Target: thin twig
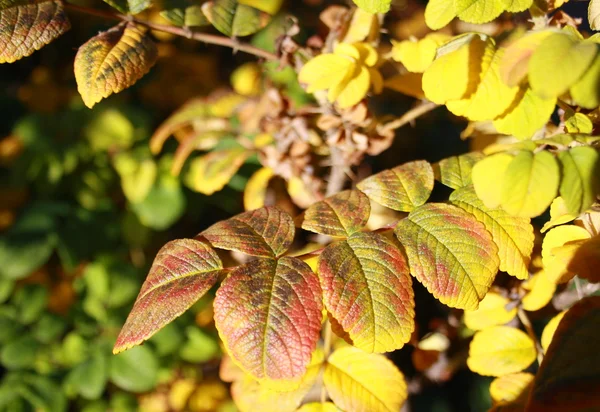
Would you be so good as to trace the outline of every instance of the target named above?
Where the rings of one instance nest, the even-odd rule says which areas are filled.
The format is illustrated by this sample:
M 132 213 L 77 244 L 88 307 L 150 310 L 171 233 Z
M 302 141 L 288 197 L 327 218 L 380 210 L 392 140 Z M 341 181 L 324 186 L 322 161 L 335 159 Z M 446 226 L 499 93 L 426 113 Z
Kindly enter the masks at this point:
M 435 103 L 431 102 L 426 102 L 408 111 L 404 115 L 397 119 L 391 122 L 385 124 L 381 126 L 381 132 L 391 131 L 399 128 L 409 123 L 419 117 L 429 112 L 439 106 Z
M 266 60 L 278 60 L 278 55 L 245 43 L 241 43 L 234 39 L 227 37 L 206 33 L 194 32 L 185 27 L 179 27 L 155 23 L 119 13 L 115 13 L 67 3 L 64 7 L 69 10 L 107 19 L 136 23 L 152 30 L 159 31 L 209 44 L 218 45 L 230 48 L 260 57 Z
M 521 322 L 524 326 L 528 334 L 535 344 L 535 348 L 537 353 L 537 360 L 539 365 L 541 365 L 544 356 L 542 347 L 533 329 L 531 322 L 522 307 L 519 307 L 517 313 L 519 318 Z

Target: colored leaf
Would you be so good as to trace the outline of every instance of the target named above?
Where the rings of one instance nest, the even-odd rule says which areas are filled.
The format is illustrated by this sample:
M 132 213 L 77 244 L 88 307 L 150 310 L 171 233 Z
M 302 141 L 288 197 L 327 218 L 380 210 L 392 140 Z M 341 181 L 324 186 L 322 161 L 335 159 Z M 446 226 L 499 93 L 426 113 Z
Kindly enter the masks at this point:
M 544 212 L 556 196 L 560 178 L 558 163 L 551 153 L 544 151 L 534 154 L 529 151 L 520 151 L 512 160 L 506 170 L 503 181 L 501 207 L 511 215 L 523 217 L 536 217 Z
M 506 8 L 508 0 L 454 0 L 454 7 L 459 18 L 465 22 L 478 24 L 490 22 L 500 15 Z
M 251 61 L 250 63 L 246 63 L 236 68 L 232 74 L 230 80 L 232 86 L 236 93 L 245 96 L 256 96 L 260 94 L 262 90 L 261 79 L 262 71 L 258 64 Z
M 358 190 L 347 190 L 330 197 L 311 206 L 306 210 L 302 224 L 302 228 L 316 233 L 337 237 L 346 237 L 361 230 L 366 224 L 369 218 L 371 209 L 369 200 L 367 196 Z
M 222 264 L 216 253 L 210 247 L 203 243 L 192 239 L 179 239 L 167 243 L 158 253 L 125 324 L 122 329 L 113 350 L 118 353 L 141 343 L 149 338 L 164 326 L 180 315 L 190 307 L 215 284 L 221 272 Z
M 588 19 L 591 30 L 600 30 L 600 1 L 596 0 L 591 0 L 588 7 Z
M 541 309 L 547 305 L 552 299 L 556 290 L 556 284 L 550 281 L 543 271 L 542 271 L 535 274 L 521 285 L 528 293 L 522 298 L 521 303 L 524 310 L 529 311 L 536 311 Z
M 567 268 L 581 242 L 577 241 L 587 240 L 592 236 L 584 229 L 578 226 L 572 225 L 563 225 L 548 231 L 544 238 L 542 245 L 542 257 L 545 273 L 550 280 L 556 283 L 562 283 L 571 279 L 575 274 Z
M 564 33 L 554 33 L 544 39 L 534 52 L 529 62 L 529 82 L 533 91 L 541 97 L 546 98 L 558 97 L 564 93 L 582 77 L 597 55 L 598 44 L 582 42 L 575 37 Z M 564 61 L 569 61 L 569 66 L 563 65 Z
M 205 26 L 210 24 L 208 20 L 202 11 L 201 4 L 192 0 L 163 0 L 160 15 L 166 19 L 172 24 L 181 27 L 185 26 L 190 27 L 194 27 Z
M 557 98 L 542 99 L 529 88 L 521 89 L 513 105 L 503 114 L 494 120 L 493 124 L 497 131 L 501 133 L 514 136 L 521 140 L 529 139 L 539 130 L 547 124 L 555 108 Z
M 578 216 L 569 213 L 567 207 L 566 203 L 563 198 L 560 196 L 554 199 L 550 207 L 550 214 L 551 220 L 545 223 L 541 230 L 541 233 L 544 233 L 551 228 L 555 226 L 561 225 L 572 221 Z
M 598 348 L 600 344 L 600 336 L 597 331 L 600 323 L 600 297 L 595 296 L 586 298 L 579 302 L 569 309 L 560 322 L 535 379 L 527 410 L 535 412 L 539 411 L 596 410 L 600 407 L 600 398 L 597 389 L 600 385 L 600 357 L 598 357 Z
M 442 28 L 452 21 L 456 17 L 456 13 L 453 1 L 443 0 L 430 0 L 427 4 L 425 10 L 425 21 L 428 27 L 433 30 L 437 30 Z
M 520 372 L 502 376 L 495 379 L 490 385 L 490 394 L 493 401 L 499 403 L 508 403 L 516 401 L 524 396 L 526 396 L 534 379 L 534 375 L 527 372 Z
M 384 87 L 414 97 L 421 99 L 426 98 L 422 89 L 422 74 L 418 73 L 413 73 L 407 72 L 407 73 L 396 75 L 385 80 Z
M 368 352 L 389 352 L 400 348 L 409 340 L 414 327 L 414 300 L 411 280 L 406 262 L 403 255 L 393 242 L 381 235 L 373 233 L 354 233 L 347 240 L 331 244 L 321 253 L 318 264 L 318 272 L 323 292 L 325 306 L 347 341 L 358 348 Z
M 543 330 L 540 342 L 544 352 L 547 352 L 548 348 L 550 345 L 557 328 L 560 322 L 566 313 L 566 311 L 563 311 L 554 316 L 546 325 Z
M 185 177 L 186 183 L 191 189 L 206 195 L 210 195 L 223 189 L 228 182 L 232 179 L 251 153 L 241 146 L 229 149 L 217 150 L 196 158 L 191 161 L 188 173 Z
M 103 99 L 114 93 L 117 93 L 131 86 L 151 69 L 157 59 L 158 52 L 155 44 L 145 31 L 132 23 L 123 23 L 97 35 L 80 47 L 75 58 L 75 76 L 79 92 L 86 106 L 90 108 Z
M 214 303 L 215 323 L 224 344 L 232 358 L 248 373 L 257 379 L 290 379 L 302 376 L 305 372 L 317 343 L 321 325 L 322 298 L 318 278 L 307 264 L 296 258 L 284 257 L 278 260 L 268 259 L 258 259 L 237 268 L 230 273 L 217 292 Z
M 404 247 L 408 256 L 411 273 L 441 302 L 451 307 L 475 310 L 487 292 L 495 277 L 499 266 L 498 249 L 485 227 L 470 214 L 455 206 L 444 204 L 429 203 L 416 209 L 398 224 L 394 232 Z
M 578 106 L 588 109 L 596 109 L 600 104 L 600 57 L 597 56 L 585 73 L 578 81 L 571 86 L 570 91 L 571 96 Z
M 380 26 L 377 14 L 374 14 L 366 11 L 361 8 L 356 8 L 352 15 L 352 19 L 350 20 L 348 29 L 343 37 L 343 42 L 351 44 L 357 42 L 368 41 L 379 35 Z
M 213 246 L 222 249 L 238 251 L 252 256 L 269 257 L 276 257 L 285 253 L 293 241 L 295 232 L 293 220 L 287 213 L 276 207 L 264 207 L 259 209 L 242 213 L 227 220 L 218 222 L 199 234 L 199 236 L 206 238 Z
M 495 49 L 495 45 L 489 42 L 483 55 L 480 80 L 476 90 L 473 94 L 460 100 L 451 100 L 446 102 L 448 110 L 457 115 L 463 116 L 471 120 L 476 121 L 491 120 L 503 114 L 515 101 L 520 87 L 509 87 L 501 80 L 499 70 L 499 64 L 505 49 Z
M 499 294 L 493 292 L 489 292 L 480 303 L 478 309 L 474 310 L 465 310 L 464 315 L 464 320 L 465 324 L 469 329 L 476 330 L 482 330 L 493 326 L 504 325 L 513 319 L 517 314 L 517 309 L 516 305 L 511 305 L 511 309 L 506 307 L 512 302 L 507 298 Z
M 213 0 L 202 5 L 202 10 L 209 21 L 216 29 L 227 36 L 232 37 L 248 36 L 260 30 L 266 26 L 270 20 L 270 15 L 258 9 L 248 5 L 242 4 L 237 0 Z
M 10 63 L 30 55 L 55 39 L 70 29 L 70 23 L 64 11 L 63 3 L 59 1 L 38 1 L 34 2 L 22 0 L 2 0 L 0 4 L 0 63 Z
M 403 211 L 410 211 L 426 202 L 430 195 L 434 184 L 434 174 L 431 165 L 425 161 L 413 161 L 379 173 L 369 177 L 358 184 L 357 188 L 367 195 L 371 199 L 380 204 L 394 210 Z
M 535 345 L 531 338 L 524 332 L 516 328 L 505 326 L 497 326 L 477 332 L 474 336 L 469 349 L 469 356 L 467 360 L 467 364 L 470 370 L 485 376 L 501 376 L 522 371 L 531 365 L 536 360 L 536 350 Z
M 244 190 L 244 208 L 247 210 L 253 210 L 265 206 L 265 199 L 269 183 L 274 174 L 273 170 L 267 167 L 263 167 L 253 174 L 248 181 Z
M 559 153 L 559 159 L 562 165 L 562 171 L 563 177 L 560 186 L 560 193 L 566 204 L 569 214 L 578 215 L 587 210 L 595 201 L 597 196 L 600 192 L 600 156 L 597 150 L 588 146 L 579 146 Z
M 479 161 L 473 166 L 472 173 L 472 180 L 477 196 L 482 200 L 486 207 L 493 209 L 498 207 L 501 203 L 502 189 L 505 174 L 514 157 L 507 153 L 499 153 L 487 157 Z
M 312 402 L 303 405 L 297 412 L 338 412 L 341 410 L 336 407 L 334 403 L 328 402 L 323 403 L 317 402 Z
M 507 0 L 506 2 L 505 0 L 506 7 L 506 11 L 512 12 L 515 13 L 524 11 L 531 7 L 534 1 L 535 0 Z
M 122 13 L 135 15 L 148 8 L 152 5 L 150 0 L 102 0 L 113 7 Z
M 436 180 L 451 188 L 456 189 L 471 185 L 472 181 L 471 175 L 474 164 L 485 157 L 479 152 L 472 152 L 463 155 L 450 157 L 442 160 L 433 166 Z
M 370 13 L 386 13 L 389 11 L 392 0 L 353 0 L 355 4 L 366 11 Z
M 565 122 L 565 128 L 568 133 L 572 133 L 591 134 L 593 130 L 593 125 L 589 117 L 582 113 L 578 112 L 566 117 Z
M 327 362 L 324 374 L 324 383 L 328 393 L 335 404 L 341 409 L 360 412 L 394 412 L 399 410 L 407 397 L 407 389 L 404 377 L 394 364 L 382 355 L 378 354 L 369 354 L 353 347 L 343 347 L 333 352 Z
M 451 36 L 441 33 L 431 33 L 419 41 L 411 39 L 394 44 L 391 54 L 394 60 L 402 63 L 409 72 L 420 73 L 424 72 L 433 61 L 436 55 L 437 48 L 449 40 Z
M 557 31 L 551 30 L 530 31 L 522 37 L 511 43 L 506 49 L 504 54 L 501 59 L 499 71 L 501 79 L 509 86 L 516 86 L 520 84 L 523 79 L 527 76 L 529 60 L 534 52 L 543 40 Z
M 494 241 L 498 248 L 498 254 L 500 261 L 500 269 L 519 279 L 526 279 L 529 275 L 528 268 L 534 243 L 534 231 L 529 219 L 512 216 L 500 208 L 491 209 L 486 207 L 476 194 L 472 187 L 466 187 L 453 192 L 450 197 L 450 201 L 473 215 L 482 223 L 491 234 Z
M 590 282 L 596 283 L 600 282 L 600 272 L 598 269 L 600 266 L 600 235 L 596 235 L 590 239 L 580 244 L 571 260 L 570 261 L 567 268 L 570 272 L 576 273 L 578 277 L 586 279 Z

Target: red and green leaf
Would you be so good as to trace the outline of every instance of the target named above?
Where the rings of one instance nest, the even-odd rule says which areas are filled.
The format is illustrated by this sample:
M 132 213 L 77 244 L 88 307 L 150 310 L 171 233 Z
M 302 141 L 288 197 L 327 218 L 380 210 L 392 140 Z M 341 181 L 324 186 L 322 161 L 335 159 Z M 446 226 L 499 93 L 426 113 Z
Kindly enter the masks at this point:
M 446 204 L 430 203 L 416 209 L 396 227 L 395 233 L 405 249 L 408 256 L 411 273 L 441 302 L 451 307 L 471 310 L 476 309 L 492 284 L 499 267 L 498 249 L 489 232 L 474 216 L 455 206 Z
M 366 225 L 370 215 L 370 202 L 367 196 L 361 192 L 356 190 L 348 190 L 339 193 L 322 201 L 318 202 L 311 206 L 306 210 L 302 224 L 302 228 L 316 233 L 337 237 L 346 237 L 354 233 L 359 231 Z
M 305 372 L 317 343 L 321 326 L 322 308 L 322 297 L 318 279 L 307 264 L 296 258 L 284 257 L 278 260 L 272 259 L 258 259 L 237 268 L 225 279 L 218 291 L 214 302 L 215 320 L 216 326 L 227 350 L 233 360 L 256 379 L 292 379 L 302 376 Z
M 318 272 L 323 291 L 325 305 L 332 318 L 333 324 L 349 343 L 367 352 L 389 352 L 400 348 L 409 340 L 414 328 L 414 297 L 407 263 L 402 253 L 393 242 L 379 234 L 369 233 L 355 233 L 346 240 L 332 244 L 325 249 L 320 256 L 318 264 Z
M 204 243 L 191 239 L 181 239 L 168 242 L 158 253 L 154 261 L 147 278 L 142 287 L 135 303 L 117 339 L 113 352 L 118 353 L 137 345 L 148 339 L 159 330 L 187 310 L 215 284 L 222 272 L 222 264 L 216 252 Z

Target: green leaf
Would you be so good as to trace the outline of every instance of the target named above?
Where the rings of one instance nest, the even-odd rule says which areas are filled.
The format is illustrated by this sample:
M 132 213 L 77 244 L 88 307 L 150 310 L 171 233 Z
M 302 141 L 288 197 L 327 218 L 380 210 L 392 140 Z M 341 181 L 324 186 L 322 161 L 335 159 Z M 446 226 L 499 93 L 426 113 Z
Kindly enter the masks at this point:
M 17 314 L 19 322 L 23 324 L 28 325 L 39 319 L 40 316 L 46 308 L 48 302 L 49 292 L 44 286 L 30 284 L 18 289 L 14 295 L 12 300 L 18 310 Z
M 13 291 L 15 283 L 14 280 L 2 277 L 0 277 L 0 304 L 3 303 L 9 298 Z
M 198 235 L 208 240 L 214 247 L 227 250 L 235 250 L 252 256 L 269 257 L 278 257 L 287 251 L 294 239 L 295 229 L 292 217 L 277 207 L 264 207 L 256 210 L 242 213 L 227 220 L 216 223 Z
M 251 153 L 243 147 L 237 147 L 232 149 L 216 150 L 211 152 L 203 156 L 198 157 L 192 160 L 188 173 L 185 177 L 186 184 L 193 190 L 206 195 L 210 195 L 221 190 L 233 177 L 244 163 Z
M 356 190 L 347 190 L 325 199 L 310 206 L 305 212 L 301 228 L 317 233 L 337 237 L 346 237 L 354 233 L 359 231 L 366 225 L 370 215 L 370 203 L 368 197 L 361 192 Z
M 117 386 L 127 391 L 137 393 L 149 391 L 156 386 L 158 375 L 158 363 L 154 354 L 147 346 L 137 346 L 123 353 L 110 357 L 109 373 L 110 379 Z
M 474 216 L 457 207 L 445 204 L 430 203 L 416 209 L 398 224 L 394 232 L 404 247 L 408 256 L 411 273 L 441 302 L 451 307 L 472 310 L 476 309 L 490 287 L 499 268 L 498 249 L 489 233 L 483 224 L 476 220 Z
M 123 191 L 129 202 L 136 203 L 143 201 L 146 197 L 153 187 L 157 177 L 158 171 L 157 165 L 148 152 L 147 155 L 136 152 L 128 151 L 117 154 L 114 158 L 115 167 L 121 178 L 121 184 Z
M 428 27 L 433 30 L 437 30 L 442 28 L 452 21 L 456 17 L 456 13 L 453 1 L 445 0 L 429 0 L 425 9 L 425 21 Z
M 568 133 L 572 133 L 591 134 L 593 130 L 593 124 L 589 117 L 582 113 L 578 112 L 569 116 L 565 116 L 565 127 Z
M 75 58 L 75 76 L 79 92 L 86 106 L 90 108 L 103 99 L 114 93 L 117 93 L 131 86 L 148 72 L 155 63 L 158 56 L 156 45 L 147 32 L 132 23 L 122 23 L 94 37 L 80 47 Z
M 545 211 L 557 194 L 560 178 L 559 164 L 551 153 L 544 151 L 534 154 L 529 151 L 521 151 L 515 156 L 507 167 L 503 178 L 501 204 L 502 208 L 512 215 L 523 217 L 537 217 Z
M 70 29 L 70 24 L 61 1 L 38 1 L 34 2 L 23 0 L 0 0 L 0 63 L 10 63 L 30 55 L 55 39 Z
M 145 282 L 113 349 L 114 353 L 118 353 L 141 343 L 149 338 L 164 326 L 180 315 L 190 307 L 215 284 L 221 272 L 222 264 L 216 252 L 204 243 L 191 239 L 180 239 L 168 243 L 160 250 L 155 259 Z
M 43 343 L 49 343 L 58 339 L 67 328 L 67 322 L 63 317 L 50 313 L 44 313 L 33 327 L 32 334 L 37 340 Z
M 408 212 L 425 203 L 429 197 L 433 188 L 434 182 L 434 174 L 431 165 L 425 161 L 413 161 L 379 173 L 369 177 L 358 184 L 356 187 L 374 201 L 382 205 L 395 210 Z
M 217 339 L 209 335 L 199 328 L 194 326 L 189 326 L 186 331 L 188 341 L 180 347 L 180 355 L 183 360 L 193 363 L 204 363 L 218 356 L 219 354 L 219 344 L 217 343 Z
M 490 22 L 500 15 L 507 7 L 511 0 L 454 0 L 455 11 L 459 18 L 465 22 L 479 24 Z
M 103 353 L 97 352 L 90 359 L 85 362 L 80 364 L 70 371 L 66 378 L 65 384 L 86 399 L 93 400 L 100 398 L 105 388 L 108 377 L 108 372 L 107 367 L 108 361 Z
M 578 215 L 586 211 L 594 202 L 597 196 L 600 192 L 600 156 L 597 150 L 588 146 L 580 146 L 559 153 L 559 158 L 562 165 L 562 171 L 563 177 L 560 186 L 560 193 L 566 204 L 570 214 Z
M 400 348 L 408 342 L 414 328 L 414 299 L 411 280 L 406 260 L 394 243 L 381 235 L 373 233 L 355 233 L 346 240 L 329 245 L 320 255 L 318 263 L 318 272 L 323 291 L 325 306 L 333 319 L 332 322 L 344 338 L 354 346 L 368 352 L 389 352 Z
M 528 267 L 534 243 L 534 231 L 529 219 L 510 215 L 500 208 L 491 209 L 486 207 L 476 194 L 472 187 L 466 187 L 451 193 L 450 201 L 473 215 L 482 223 L 491 234 L 494 242 L 498 248 L 498 256 L 500 260 L 500 270 L 507 272 L 511 275 L 523 280 L 529 277 Z
M 222 341 L 233 360 L 256 379 L 289 379 L 301 377 L 305 372 L 317 343 L 321 326 L 322 310 L 322 298 L 318 278 L 307 264 L 296 258 L 290 257 L 283 257 L 277 260 L 271 259 L 258 259 L 234 269 L 218 289 L 214 303 L 215 323 Z
M 196 27 L 205 26 L 210 24 L 208 20 L 202 11 L 201 3 L 191 0 L 165 0 L 162 5 L 162 10 L 159 14 L 166 19 L 172 24 L 181 27 Z
M 390 9 L 390 7 L 392 0 L 353 0 L 356 5 L 366 11 L 373 14 L 378 13 L 387 13 Z
M 248 36 L 260 30 L 266 26 L 270 20 L 270 15 L 260 10 L 250 6 L 241 3 L 237 0 L 215 0 L 203 4 L 202 9 L 206 17 L 216 29 L 227 36 L 232 37 Z
M 576 103 L 581 107 L 588 109 L 596 109 L 600 104 L 600 57 L 597 56 L 585 73 L 578 81 L 571 86 L 570 91 L 571 96 Z
M 472 152 L 463 155 L 450 157 L 442 160 L 433 166 L 435 178 L 443 184 L 451 188 L 456 189 L 468 186 L 472 183 L 471 173 L 474 165 L 476 163 L 484 157 L 481 152 Z
M 152 5 L 151 0 L 102 0 L 116 9 L 120 12 L 126 14 L 130 14 L 135 15 L 148 8 Z
M 31 336 L 27 335 L 20 337 L 2 347 L 0 354 L 0 359 L 3 366 L 9 369 L 20 369 L 32 367 L 34 365 L 38 351 L 40 348 L 40 344 Z

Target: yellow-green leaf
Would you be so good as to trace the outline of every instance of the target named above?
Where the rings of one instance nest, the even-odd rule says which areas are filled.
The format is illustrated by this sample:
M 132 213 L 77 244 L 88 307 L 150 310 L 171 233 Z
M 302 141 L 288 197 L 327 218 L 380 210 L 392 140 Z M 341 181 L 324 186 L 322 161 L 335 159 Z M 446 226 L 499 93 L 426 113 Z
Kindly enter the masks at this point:
M 334 403 L 328 402 L 323 403 L 317 402 L 308 403 L 303 405 L 297 412 L 340 412 L 340 409 L 337 408 Z
M 473 166 L 485 156 L 480 152 L 472 152 L 458 156 L 453 156 L 442 160 L 433 166 L 434 170 L 435 178 L 443 184 L 453 189 L 457 189 L 471 185 L 472 181 L 471 175 Z
M 122 13 L 135 15 L 148 8 L 152 5 L 151 0 L 102 0 L 113 7 Z
M 585 73 L 578 81 L 571 86 L 570 91 L 571 96 L 578 106 L 588 109 L 596 109 L 600 104 L 600 56 L 597 56 Z
M 597 196 L 600 192 L 600 156 L 597 150 L 589 146 L 579 146 L 566 151 L 559 152 L 559 159 L 562 165 L 562 171 L 563 177 L 560 186 L 560 193 L 566 204 L 569 214 L 578 215 L 588 209 L 594 202 Z
M 588 7 L 588 19 L 591 30 L 600 30 L 600 1 L 596 0 L 591 0 Z
M 521 285 L 527 291 L 528 291 L 521 301 L 523 309 L 529 311 L 536 311 L 541 309 L 549 303 L 554 295 L 556 288 L 556 284 L 548 279 L 547 275 L 542 270 L 534 275 Z
M 554 33 L 543 40 L 533 54 L 529 62 L 529 82 L 533 91 L 541 97 L 546 98 L 558 97 L 564 93 L 583 76 L 598 53 L 598 45 L 590 42 L 583 42 L 571 35 L 564 33 Z M 568 61 L 568 65 L 563 64 Z
M 558 163 L 551 153 L 544 151 L 534 154 L 529 151 L 522 151 L 515 156 L 506 169 L 502 185 L 502 192 L 501 207 L 511 215 L 523 217 L 536 217 L 544 212 L 556 196 L 559 184 L 560 174 Z
M 324 383 L 329 395 L 336 405 L 344 410 L 356 412 L 395 412 L 399 410 L 406 399 L 408 394 L 404 377 L 394 364 L 381 354 L 369 354 L 353 347 L 343 347 L 333 352 L 326 365 L 324 375 Z
M 528 87 L 521 89 L 513 105 L 503 114 L 494 120 L 493 124 L 496 130 L 501 133 L 514 136 L 521 140 L 529 139 L 549 121 L 551 116 L 554 111 L 557 99 L 555 97 L 547 99 L 543 99 L 536 94 Z
M 550 214 L 551 220 L 545 223 L 541 230 L 541 233 L 544 233 L 551 228 L 555 226 L 561 225 L 572 221 L 578 216 L 573 214 L 569 213 L 566 203 L 563 198 L 560 196 L 554 199 L 550 207 Z
M 414 327 L 414 300 L 411 279 L 406 261 L 403 255 L 393 242 L 378 233 L 355 233 L 344 241 L 331 244 L 320 255 L 318 265 L 318 273 L 323 291 L 325 306 L 347 341 L 356 347 L 368 352 L 389 352 L 400 348 L 409 340 Z
M 578 112 L 579 113 L 574 113 L 566 118 L 565 123 L 565 127 L 568 133 L 572 133 L 591 134 L 593 129 L 593 125 L 589 117 L 582 113 Z
M 246 96 L 256 96 L 260 94 L 261 90 L 261 80 L 262 70 L 256 62 L 249 62 L 237 67 L 232 74 L 230 81 L 234 90 L 241 95 Z
M 507 153 L 499 153 L 487 157 L 481 160 L 474 165 L 472 171 L 472 180 L 477 195 L 487 207 L 493 209 L 498 207 L 501 203 L 502 189 L 505 174 L 509 165 L 514 157 Z
M 64 11 L 64 7 L 62 1 L 40 1 L 10 0 L 1 0 L 0 5 L 0 63 L 10 63 L 30 55 L 55 39 L 70 29 L 70 23 Z
M 511 43 L 507 48 L 501 60 L 499 69 L 501 78 L 508 86 L 517 86 L 527 76 L 529 60 L 534 52 L 543 40 L 556 31 L 551 29 L 542 30 L 529 32 L 522 37 Z
M 253 174 L 248 181 L 244 190 L 244 206 L 245 210 L 253 210 L 265 206 L 265 199 L 269 183 L 274 174 L 273 170 L 267 167 L 263 167 Z
M 208 20 L 202 11 L 201 4 L 193 0 L 163 0 L 160 15 L 174 25 L 181 27 L 195 27 L 206 26 L 210 24 Z
M 460 19 L 466 22 L 478 24 L 490 22 L 500 15 L 506 8 L 509 4 L 510 0 L 454 0 L 455 11 Z
M 408 256 L 411 273 L 437 298 L 448 306 L 465 309 L 476 309 L 492 284 L 499 267 L 498 249 L 484 225 L 473 216 L 458 207 L 446 204 L 429 203 L 416 209 L 398 224 L 394 232 L 404 247 Z
M 291 379 L 300 377 L 305 374 L 318 340 L 321 326 L 322 296 L 317 277 L 307 264 L 296 258 L 284 257 L 277 260 L 271 259 L 258 259 L 234 269 L 224 281 L 218 290 L 214 301 L 215 325 L 226 348 L 233 360 L 256 379 Z
M 482 330 L 493 326 L 504 325 L 513 319 L 517 314 L 517 306 L 512 304 L 510 309 L 506 307 L 512 302 L 508 298 L 493 292 L 489 292 L 480 303 L 479 308 L 475 310 L 465 310 L 464 315 L 464 321 L 466 326 L 473 330 Z
M 451 37 L 443 33 L 431 33 L 419 41 L 410 39 L 394 44 L 392 51 L 392 58 L 397 61 L 403 64 L 409 72 L 420 73 L 424 72 L 433 61 L 436 55 L 437 48 L 449 40 Z
M 505 326 L 495 326 L 476 333 L 470 345 L 467 363 L 470 370 L 485 376 L 501 376 L 522 371 L 531 365 L 536 359 L 536 350 L 535 345 L 531 338 L 524 332 L 516 328 Z
M 131 86 L 151 69 L 155 63 L 158 55 L 156 45 L 146 31 L 133 23 L 122 23 L 94 37 L 80 47 L 75 58 L 75 76 L 79 92 L 86 106 L 90 108 L 103 99 L 114 93 L 117 93 Z
M 245 148 L 238 147 L 236 148 L 218 150 L 196 158 L 192 160 L 187 174 L 185 177 L 186 184 L 193 190 L 202 193 L 206 195 L 210 195 L 217 191 L 222 190 L 225 186 L 237 172 L 250 154 Z
M 370 13 L 386 13 L 389 11 L 392 0 L 353 0 L 355 4 L 366 11 Z
M 506 2 L 505 0 L 506 7 L 506 11 L 512 12 L 515 13 L 524 11 L 531 7 L 534 1 L 535 0 L 507 0 Z
M 263 11 L 271 15 L 275 15 L 280 9 L 284 0 L 238 0 L 239 4 L 250 6 Z
M 452 21 L 456 17 L 456 13 L 453 1 L 445 0 L 429 0 L 425 9 L 425 21 L 428 27 L 434 30 L 437 30 L 442 28 Z
M 498 247 L 498 253 L 500 260 L 500 269 L 519 279 L 526 279 L 529 275 L 528 268 L 534 244 L 534 232 L 529 218 L 512 216 L 500 208 L 491 209 L 486 207 L 476 194 L 471 186 L 454 191 L 450 197 L 450 201 L 473 215 L 482 223 L 491 234 L 494 241 Z
M 588 231 L 578 226 L 572 225 L 563 225 L 548 231 L 544 238 L 542 245 L 542 259 L 545 273 L 550 280 L 556 283 L 562 283 L 571 279 L 576 274 L 567 269 L 575 252 L 581 241 L 589 239 L 591 236 Z
M 237 0 L 214 0 L 203 4 L 202 9 L 206 17 L 215 28 L 227 36 L 232 37 L 248 36 L 260 30 L 266 26 L 272 17 L 267 13 L 251 6 L 243 4 Z
M 308 208 L 305 212 L 302 224 L 302 228 L 316 233 L 337 237 L 346 237 L 354 233 L 359 231 L 366 225 L 370 215 L 370 202 L 367 196 L 358 190 L 346 190 L 316 203 Z
M 558 314 L 551 319 L 546 325 L 543 330 L 540 342 L 542 347 L 546 353 L 550 345 L 557 328 L 560 322 L 566 313 L 566 310 Z
M 431 165 L 425 161 L 413 161 L 379 173 L 369 177 L 358 184 L 357 188 L 367 195 L 372 200 L 391 209 L 401 211 L 410 211 L 426 202 L 430 195 L 434 184 L 434 174 Z
M 499 403 L 507 403 L 514 402 L 526 396 L 534 379 L 534 375 L 527 372 L 520 372 L 517 373 L 506 375 L 496 378 L 490 385 L 490 394 L 493 401 Z

